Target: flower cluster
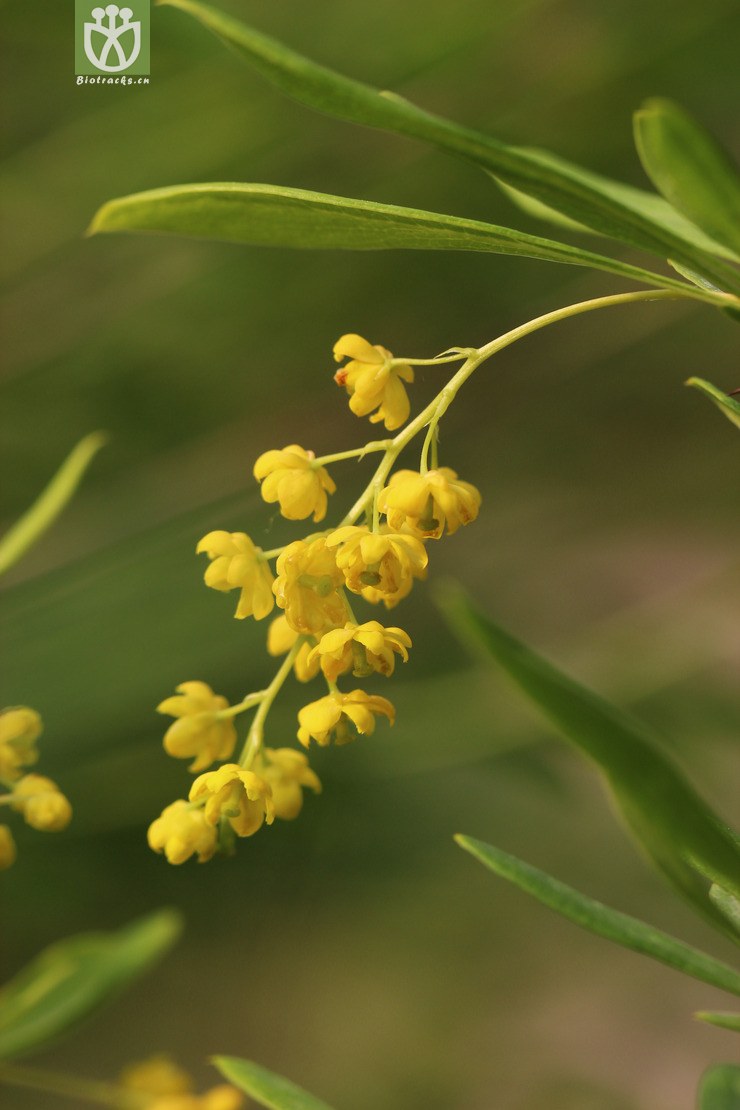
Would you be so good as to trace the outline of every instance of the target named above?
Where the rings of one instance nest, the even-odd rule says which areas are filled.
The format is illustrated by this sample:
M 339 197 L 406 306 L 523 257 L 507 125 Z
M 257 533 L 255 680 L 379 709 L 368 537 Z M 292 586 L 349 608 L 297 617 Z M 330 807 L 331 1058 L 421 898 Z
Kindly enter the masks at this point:
M 167 1055 L 158 1055 L 128 1067 L 120 1074 L 119 1083 L 124 1095 L 142 1096 L 141 1106 L 146 1110 L 240 1110 L 244 1103 L 244 1096 L 232 1084 L 220 1084 L 200 1095 L 194 1094 L 194 1084 L 191 1076 L 177 1065 Z M 127 1099 L 120 1104 L 129 1105 Z
M 219 591 L 240 590 L 235 617 L 263 619 L 279 608 L 266 633 L 268 654 L 284 658 L 270 685 L 232 705 L 203 681 L 185 681 L 157 709 L 174 718 L 163 739 L 167 754 L 190 761 L 189 770 L 197 775 L 187 797 L 171 803 L 148 829 L 149 845 L 175 865 L 195 856 L 202 863 L 277 819 L 292 820 L 302 811 L 304 789 L 319 793 L 322 785 L 301 749 L 264 746 L 265 721 L 276 696 L 291 672 L 303 684 L 321 676 L 328 691 L 299 710 L 296 737 L 301 747 L 342 745 L 374 732 L 379 717 L 393 724 L 396 710 L 387 698 L 360 688 L 342 691 L 337 683 L 344 678 L 392 677 L 398 661 L 407 662 L 412 643 L 405 629 L 355 615 L 356 600 L 392 610 L 428 572 L 428 544 L 476 520 L 481 502 L 479 491 L 449 468 L 437 465 L 437 426 L 455 391 L 455 379 L 394 439 L 370 442 L 358 449 L 320 457 L 296 444 L 262 453 L 252 469 L 266 503 L 277 505 L 285 519 L 324 522 L 336 485 L 326 466 L 381 450 L 382 460 L 361 498 L 337 526 L 326 527 L 266 553 L 243 532 L 211 531 L 198 542 L 196 552 L 206 554 L 205 585 Z M 351 411 L 393 431 L 405 424 L 411 411 L 405 384 L 414 382 L 413 363 L 434 364 L 468 359 L 472 352 L 459 350 L 432 360 L 397 359 L 385 348 L 348 333 L 333 347 L 336 361 L 349 360 L 335 373 L 335 381 L 347 390 Z M 392 470 L 402 448 L 427 427 L 418 470 Z M 256 711 L 237 758 L 237 716 Z
M 68 825 L 72 816 L 71 804 L 51 779 L 35 773 L 26 773 L 26 768 L 34 766 L 38 759 L 37 742 L 43 730 L 41 716 L 29 707 L 11 707 L 0 712 L 0 782 L 4 790 L 0 801 L 22 815 L 28 825 L 40 831 L 60 831 Z M 6 824 L 0 824 L 0 869 L 10 867 L 16 859 L 16 847 L 11 829 Z

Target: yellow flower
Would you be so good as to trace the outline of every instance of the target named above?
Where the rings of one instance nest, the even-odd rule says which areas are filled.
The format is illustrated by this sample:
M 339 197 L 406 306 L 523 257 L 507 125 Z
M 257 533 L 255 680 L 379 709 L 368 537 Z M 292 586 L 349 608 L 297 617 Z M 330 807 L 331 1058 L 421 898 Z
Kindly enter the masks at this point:
M 221 1084 L 199 1096 L 192 1093 L 194 1084 L 190 1076 L 166 1056 L 161 1055 L 131 1066 L 120 1075 L 120 1086 L 137 1093 L 152 1096 L 152 1101 L 146 1104 L 146 1110 L 238 1110 L 243 1104 L 243 1096 L 233 1085 Z
M 163 741 L 165 750 L 173 757 L 188 759 L 195 757 L 188 770 L 197 772 L 211 765 L 214 761 L 228 759 L 234 750 L 237 738 L 236 728 L 231 718 L 219 719 L 219 711 L 226 709 L 229 703 L 226 697 L 215 695 L 209 685 L 200 681 L 187 681 L 176 687 L 179 695 L 169 697 L 157 706 L 157 711 L 177 718 L 167 731 Z
M 264 500 L 269 503 L 279 502 L 281 514 L 289 520 L 302 520 L 312 515 L 315 523 L 324 519 L 327 509 L 327 494 L 335 493 L 336 487 L 327 470 L 315 463 L 315 454 L 297 445 L 290 445 L 281 450 L 271 450 L 264 453 L 258 458 L 254 466 L 254 477 L 262 482 L 261 493 Z
M 288 545 L 277 560 L 277 576 L 273 588 L 279 606 L 284 609 L 288 625 L 295 631 L 302 634 L 316 635 L 345 622 L 347 611 L 345 602 L 338 590 L 343 582 L 342 573 L 337 567 L 333 553 L 328 549 L 324 537 L 308 542 L 299 540 Z
M 384 525 L 379 533 L 370 532 L 366 526 L 344 526 L 331 533 L 325 543 L 335 552 L 337 565 L 345 576 L 345 584 L 350 591 L 359 594 L 372 603 L 382 600 L 389 609 L 410 591 L 413 580 L 425 577 L 428 557 L 422 541 L 414 536 L 393 531 Z
M 157 1098 L 147 1106 L 145 1110 L 239 1110 L 244 1104 L 244 1095 L 234 1087 L 228 1084 L 219 1084 L 201 1095 L 167 1095 Z
M 271 825 L 276 814 L 270 784 L 253 772 L 232 763 L 224 765 L 216 771 L 203 774 L 196 779 L 191 788 L 189 797 L 191 801 L 205 799 L 204 813 L 206 822 L 215 826 L 221 818 L 226 818 L 239 837 L 250 836 L 257 832 L 265 821 Z
M 320 793 L 322 788 L 320 780 L 309 766 L 307 757 L 301 752 L 288 748 L 274 749 L 264 748 L 261 754 L 259 773 L 271 786 L 276 817 L 288 820 L 296 818 L 302 809 L 303 801 L 302 787 L 309 787 L 316 793 Z
M 225 531 L 212 531 L 202 538 L 197 545 L 196 553 L 206 552 L 211 562 L 205 572 L 204 579 L 207 586 L 225 592 L 241 587 L 241 593 L 235 616 L 238 620 L 253 615 L 257 621 L 267 616 L 274 606 L 272 591 L 273 577 L 268 563 L 261 551 L 245 533 L 229 533 Z
M 411 646 L 411 639 L 401 628 L 384 628 L 378 621 L 370 621 L 360 625 L 348 621 L 343 628 L 332 630 L 324 634 L 319 643 L 310 653 L 309 662 L 320 660 L 322 670 L 327 679 L 332 682 L 341 674 L 351 670 L 357 678 L 376 672 L 389 676 L 393 673 L 395 662 L 394 652 L 400 655 L 405 663 L 408 659 L 408 650 Z
M 312 737 L 322 746 L 330 745 L 332 738 L 337 745 L 348 743 L 358 734 L 372 734 L 375 727 L 375 714 L 383 714 L 392 725 L 396 714 L 393 706 L 386 698 L 367 694 L 359 689 L 347 694 L 334 692 L 304 707 L 298 714 L 299 725 L 298 740 L 307 748 Z
M 14 839 L 10 828 L 4 824 L 0 826 L 0 870 L 4 870 L 12 866 L 16 858 L 16 848 Z
M 217 847 L 217 834 L 215 828 L 206 822 L 202 809 L 193 808 L 186 800 L 180 799 L 167 806 L 162 813 L 149 827 L 147 835 L 148 845 L 156 852 L 164 852 L 168 862 L 174 865 L 180 865 L 196 853 L 199 862 L 206 862 L 215 854 Z
M 151 1095 L 187 1094 L 193 1090 L 194 1084 L 189 1074 L 182 1069 L 166 1054 L 158 1054 L 140 1062 L 129 1065 L 120 1075 L 120 1084 L 127 1089 Z
M 476 519 L 481 503 L 481 494 L 472 484 L 458 480 L 456 472 L 449 468 L 444 467 L 423 473 L 407 470 L 398 471 L 392 476 L 388 485 L 381 492 L 378 499 L 378 509 L 386 514 L 390 528 L 399 529 L 405 525 L 424 538 L 440 538 L 446 529 L 451 536 L 459 527 Z
M 349 405 L 352 412 L 361 417 L 368 415 L 375 409 L 379 410 L 369 418 L 372 423 L 383 421 L 388 431 L 396 430 L 409 418 L 410 404 L 403 382 L 414 382 L 414 373 L 411 367 L 405 364 L 393 365 L 393 354 L 380 345 L 372 345 L 357 334 L 346 334 L 339 339 L 333 348 L 334 358 L 338 362 L 346 357 L 351 360 L 336 372 L 334 380 L 341 386 L 345 387 L 350 398 Z
M 10 782 L 21 776 L 23 768 L 33 765 L 38 760 L 38 753 L 34 745 L 41 734 L 43 728 L 40 716 L 35 710 L 25 707 L 14 707 L 1 711 L 0 716 L 0 778 Z
M 48 778 L 35 774 L 28 774 L 15 784 L 13 790 L 13 808 L 22 812 L 26 823 L 39 831 L 60 831 L 68 825 L 72 816 L 72 808 L 67 798 L 61 793 L 57 784 Z
M 293 646 L 299 634 L 288 623 L 284 614 L 272 620 L 268 630 L 267 649 L 269 654 L 274 657 L 286 654 Z M 308 656 L 311 650 L 311 645 L 307 640 L 301 646 L 294 660 L 294 672 L 298 680 L 305 683 L 315 677 L 319 670 L 319 664 L 318 660 L 308 664 Z

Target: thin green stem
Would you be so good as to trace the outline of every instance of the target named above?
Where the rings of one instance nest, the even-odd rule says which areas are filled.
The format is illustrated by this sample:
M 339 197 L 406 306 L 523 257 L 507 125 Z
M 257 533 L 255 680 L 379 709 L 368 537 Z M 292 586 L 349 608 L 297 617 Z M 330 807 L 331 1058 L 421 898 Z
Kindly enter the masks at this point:
M 271 682 L 264 692 L 260 703 L 249 730 L 239 761 L 240 766 L 248 769 L 261 749 L 264 737 L 264 726 L 267 716 L 276 697 L 290 673 L 297 655 L 306 638 L 300 635 L 286 656 Z
M 128 1091 L 113 1084 L 101 1082 L 57 1072 L 2 1063 L 0 1067 L 0 1082 L 10 1085 L 55 1094 L 65 1098 L 74 1099 L 123 1110 L 143 1110 L 151 1101 L 151 1097 L 138 1092 Z
M 353 458 L 361 458 L 366 454 L 374 452 L 385 451 L 393 444 L 391 439 L 379 441 L 372 441 L 359 448 L 351 449 L 323 456 L 312 460 L 312 466 L 314 467 Z
M 471 353 L 465 362 L 433 400 L 394 438 L 368 485 L 342 520 L 341 525 L 352 524 L 359 518 L 383 486 L 400 453 L 417 434 L 433 420 L 438 423 L 461 387 L 479 366 L 494 354 L 523 338 L 554 323 L 598 309 L 646 301 L 686 299 L 693 295 L 693 291 L 663 290 L 649 289 L 597 298 L 570 305 L 545 314 L 517 327 Z
M 391 367 L 399 365 L 424 366 L 440 365 L 458 361 L 463 361 L 477 352 L 475 348 L 454 348 L 450 354 L 428 359 L 422 359 L 394 357 L 389 363 Z
M 251 693 L 244 698 L 241 702 L 222 710 L 217 713 L 217 717 L 222 720 L 231 718 L 253 707 L 261 702 L 265 696 L 266 690 Z
M 278 557 L 283 551 L 287 545 L 283 545 L 266 551 L 262 551 L 261 554 L 262 558 L 266 560 L 272 559 Z

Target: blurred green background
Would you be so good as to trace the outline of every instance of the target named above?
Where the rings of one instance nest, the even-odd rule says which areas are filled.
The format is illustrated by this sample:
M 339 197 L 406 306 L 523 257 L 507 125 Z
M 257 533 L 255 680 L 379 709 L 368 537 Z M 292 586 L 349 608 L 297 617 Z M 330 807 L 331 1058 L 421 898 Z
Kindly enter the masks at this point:
M 497 881 L 452 845 L 459 830 L 503 846 L 593 894 L 726 956 L 727 952 L 643 866 L 614 821 L 597 781 L 495 674 L 472 666 L 422 587 L 394 614 L 416 641 L 410 664 L 384 689 L 398 705 L 396 728 L 312 758 L 326 789 L 300 817 L 240 844 L 236 859 L 173 869 L 145 847 L 146 824 L 189 786 L 188 772 L 161 752 L 163 724 L 152 708 L 182 680 L 200 677 L 233 700 L 270 679 L 265 624 L 233 621 L 234 599 L 204 589 L 194 544 L 210 528 L 244 529 L 267 548 L 302 534 L 260 502 L 250 466 L 261 451 L 295 441 L 322 453 L 356 445 L 365 433 L 332 383 L 331 344 L 352 330 L 401 354 L 425 357 L 453 344 L 478 345 L 529 317 L 578 299 L 628 288 L 614 279 L 549 264 L 461 254 L 271 252 L 165 238 L 82 238 L 94 210 L 108 198 L 159 185 L 210 180 L 263 181 L 434 209 L 550 233 L 512 210 L 483 173 L 408 141 L 323 119 L 282 98 L 179 11 L 153 9 L 150 87 L 76 87 L 71 7 L 52 1 L 4 4 L 11 107 L 0 197 L 8 217 L 3 256 L 7 352 L 2 414 L 5 523 L 21 512 L 81 435 L 103 427 L 112 437 L 65 516 L 3 584 L 3 704 L 33 704 L 47 722 L 40 770 L 58 779 L 76 806 L 73 828 L 54 838 L 19 829 L 19 863 L 4 876 L 2 970 L 8 976 L 41 947 L 73 931 L 117 925 L 164 903 L 182 907 L 189 925 L 184 940 L 156 973 L 40 1062 L 104 1078 L 152 1051 L 168 1050 L 207 1080 L 206 1056 L 216 1052 L 250 1057 L 291 1077 L 342 1110 L 689 1110 L 700 1071 L 736 1051 L 732 1034 L 695 1025 L 691 1010 L 726 1006 L 724 996 L 578 932 Z M 738 448 L 730 425 L 681 383 L 693 373 L 736 387 L 738 325 L 702 306 L 659 304 L 585 317 L 532 337 L 480 369 L 445 420 L 442 459 L 483 490 L 479 523 L 433 549 L 432 581 L 457 575 L 496 619 L 659 729 L 702 789 L 728 814 L 737 737 Z M 645 185 L 631 141 L 630 112 L 649 94 L 674 96 L 737 150 L 737 2 L 537 0 L 416 4 L 231 0 L 229 10 L 324 62 L 510 141 L 547 147 L 603 172 Z M 270 742 L 290 744 L 305 689 L 290 685 L 271 718 Z M 336 470 L 340 513 L 370 474 L 370 461 Z M 62 1105 L 50 1098 L 2 1092 L 8 1110 Z M 415 404 L 434 395 L 441 370 L 419 373 Z

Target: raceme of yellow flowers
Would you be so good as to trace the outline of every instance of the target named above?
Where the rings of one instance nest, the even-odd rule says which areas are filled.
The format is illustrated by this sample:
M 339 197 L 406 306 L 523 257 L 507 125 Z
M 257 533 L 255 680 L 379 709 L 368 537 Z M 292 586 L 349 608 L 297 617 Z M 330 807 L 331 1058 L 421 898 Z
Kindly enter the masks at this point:
M 265 725 L 270 708 L 291 670 L 303 684 L 321 676 L 328 692 L 300 709 L 296 737 L 301 747 L 339 745 L 373 733 L 378 717 L 394 724 L 395 710 L 390 700 L 359 688 L 340 689 L 338 683 L 377 674 L 392 677 L 397 661 L 407 662 L 413 642 L 405 630 L 373 620 L 362 621 L 354 614 L 352 596 L 392 610 L 411 591 L 414 581 L 425 578 L 428 562 L 427 541 L 438 540 L 476 519 L 482 499 L 477 489 L 437 462 L 437 425 L 460 383 L 474 367 L 469 350 L 455 349 L 430 360 L 397 359 L 385 348 L 348 333 L 333 347 L 336 361 L 345 360 L 334 381 L 348 392 L 350 411 L 394 432 L 409 420 L 410 404 L 404 383 L 414 382 L 413 366 L 463 361 L 465 365 L 429 405 L 393 439 L 373 441 L 353 450 L 320 457 L 299 445 L 266 451 L 253 467 L 263 499 L 290 521 L 324 522 L 336 485 L 326 466 L 379 451 L 382 459 L 364 493 L 337 526 L 315 531 L 275 551 L 263 552 L 246 534 L 211 531 L 200 540 L 195 551 L 206 555 L 205 585 L 220 591 L 239 591 L 235 617 L 261 620 L 280 609 L 268 628 L 267 651 L 284 659 L 270 685 L 232 705 L 203 681 L 185 681 L 157 709 L 174 719 L 163 738 L 166 753 L 189 762 L 189 770 L 197 774 L 187 798 L 172 802 L 148 829 L 149 846 L 177 865 L 194 856 L 202 863 L 218 852 L 232 852 L 235 839 L 253 835 L 265 824 L 296 818 L 302 809 L 304 788 L 319 793 L 322 786 L 301 749 L 264 746 Z M 391 473 L 402 448 L 426 428 L 418 471 L 405 469 Z M 238 756 L 236 717 L 251 710 L 255 713 Z
M 3 790 L 0 801 L 22 815 L 28 825 L 40 831 L 60 831 L 68 825 L 72 816 L 71 804 L 51 779 L 35 773 L 26 773 L 26 768 L 34 765 L 39 757 L 36 743 L 43 730 L 41 718 L 35 710 L 25 707 L 11 707 L 0 712 L 0 780 Z M 16 845 L 9 825 L 0 824 L 0 870 L 10 867 L 16 859 Z

